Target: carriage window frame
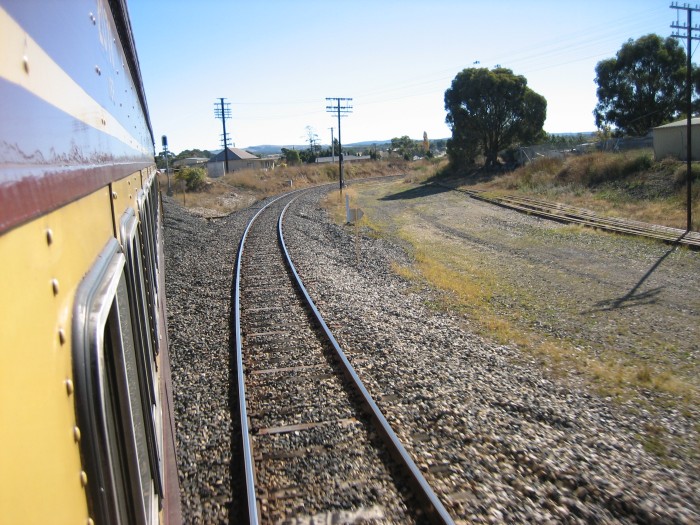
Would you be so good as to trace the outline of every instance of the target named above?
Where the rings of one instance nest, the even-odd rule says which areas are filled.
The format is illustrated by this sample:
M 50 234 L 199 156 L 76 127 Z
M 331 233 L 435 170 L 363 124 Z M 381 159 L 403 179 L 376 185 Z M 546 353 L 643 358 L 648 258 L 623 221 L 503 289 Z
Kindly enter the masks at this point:
M 138 224 L 139 239 L 141 244 L 141 254 L 148 301 L 148 313 L 150 318 L 151 334 L 156 355 L 160 354 L 160 326 L 158 298 L 157 249 L 156 244 L 157 240 L 150 196 L 153 179 L 150 179 L 151 186 L 146 186 L 137 192 Z
M 145 425 L 139 423 L 143 418 L 138 377 L 135 378 L 136 352 L 125 270 L 127 260 L 115 238 L 111 238 L 78 287 L 73 310 L 73 369 L 78 423 L 81 433 L 80 448 L 87 479 L 86 489 L 90 514 L 95 521 L 102 523 L 127 523 L 148 524 L 157 521 L 157 500 L 152 480 L 148 481 L 147 473 L 148 459 L 144 459 Z
M 161 474 L 162 454 L 160 444 L 163 438 L 160 392 L 156 364 L 155 347 L 148 313 L 149 305 L 141 251 L 141 242 L 135 210 L 129 208 L 123 215 L 120 221 L 120 236 L 126 260 L 127 287 L 132 311 L 132 323 L 135 329 L 136 354 L 141 392 L 141 399 L 144 413 L 148 414 L 146 425 L 151 474 L 157 494 L 162 498 L 164 494 Z

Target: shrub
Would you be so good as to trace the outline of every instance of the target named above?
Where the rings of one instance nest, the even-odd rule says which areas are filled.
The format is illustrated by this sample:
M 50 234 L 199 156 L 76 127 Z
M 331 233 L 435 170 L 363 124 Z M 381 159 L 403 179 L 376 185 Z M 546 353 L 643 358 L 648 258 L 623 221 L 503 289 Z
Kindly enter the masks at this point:
M 646 153 L 640 154 L 632 154 L 601 152 L 596 152 L 589 155 L 569 158 L 558 176 L 559 180 L 587 187 L 595 186 L 602 183 L 621 179 L 626 177 L 649 169 L 654 164 L 650 154 Z
M 175 177 L 178 181 L 184 181 L 187 191 L 197 191 L 203 188 L 206 183 L 206 172 L 203 168 L 197 167 L 185 167 L 178 172 Z
M 681 163 L 677 163 L 678 165 L 674 171 L 674 181 L 677 187 L 685 187 L 687 180 L 687 166 L 685 162 Z M 691 180 L 700 180 L 700 166 L 696 163 L 691 163 Z

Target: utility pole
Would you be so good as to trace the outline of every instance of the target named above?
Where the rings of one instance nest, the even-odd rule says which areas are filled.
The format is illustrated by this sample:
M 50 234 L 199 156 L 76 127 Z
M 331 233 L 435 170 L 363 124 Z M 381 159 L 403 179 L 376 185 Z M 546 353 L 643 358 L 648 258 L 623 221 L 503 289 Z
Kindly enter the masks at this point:
M 331 135 L 331 144 L 332 160 L 333 164 L 335 162 L 334 147 L 334 138 L 333 134 L 334 128 L 332 127 L 330 127 Z
M 671 28 L 676 30 L 671 37 L 680 38 L 687 38 L 687 44 L 686 107 L 687 105 L 687 157 L 686 161 L 687 165 L 687 226 L 686 231 L 691 231 L 692 219 L 692 170 L 691 166 L 692 154 L 692 142 L 691 137 L 692 121 L 692 86 L 691 82 L 692 62 L 692 50 L 691 48 L 692 40 L 700 40 L 699 36 L 693 36 L 693 32 L 700 31 L 700 27 L 696 26 L 692 27 L 692 12 L 700 12 L 700 6 L 691 7 L 688 3 L 680 7 L 677 2 L 673 2 L 669 8 L 676 9 L 678 16 L 681 10 L 686 11 L 687 17 L 687 22 L 681 24 L 679 20 L 671 24 Z M 685 35 L 680 33 L 681 30 L 685 31 Z
M 230 103 L 224 102 L 226 98 L 220 98 L 218 102 L 215 103 L 214 109 L 215 117 L 221 119 L 223 127 L 222 144 L 224 150 L 225 168 L 225 174 L 229 173 L 229 165 L 228 150 L 229 142 L 226 130 L 225 120 L 231 118 L 231 114 Z
M 335 105 L 326 105 L 326 111 L 330 113 L 337 113 L 338 123 L 339 160 L 339 183 L 341 193 L 344 186 L 343 173 L 343 158 L 341 136 L 341 128 L 340 123 L 341 115 L 344 116 L 352 112 L 352 107 L 350 104 L 353 98 L 327 97 L 326 100 L 328 102 L 335 101 Z

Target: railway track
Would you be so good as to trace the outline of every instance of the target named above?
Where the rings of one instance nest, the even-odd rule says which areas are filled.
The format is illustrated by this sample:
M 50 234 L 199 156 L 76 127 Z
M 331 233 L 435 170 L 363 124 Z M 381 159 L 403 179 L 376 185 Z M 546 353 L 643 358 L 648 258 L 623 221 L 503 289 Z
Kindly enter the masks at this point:
M 687 246 L 693 249 L 700 249 L 700 233 L 696 232 L 631 220 L 599 216 L 589 210 L 552 202 L 530 198 L 510 195 L 500 196 L 495 196 L 479 190 L 471 190 L 460 189 L 456 190 L 466 194 L 473 198 L 523 212 L 563 222 L 578 224 L 607 231 L 656 239 L 668 243 Z
M 299 279 L 284 246 L 282 227 L 284 212 L 295 197 L 289 194 L 270 203 L 252 218 L 241 241 L 237 257 L 234 296 L 234 314 L 238 392 L 247 490 L 248 519 L 250 523 L 306 522 L 325 523 L 353 520 L 411 523 L 452 523 L 451 518 L 432 491 L 367 392 L 324 322 Z

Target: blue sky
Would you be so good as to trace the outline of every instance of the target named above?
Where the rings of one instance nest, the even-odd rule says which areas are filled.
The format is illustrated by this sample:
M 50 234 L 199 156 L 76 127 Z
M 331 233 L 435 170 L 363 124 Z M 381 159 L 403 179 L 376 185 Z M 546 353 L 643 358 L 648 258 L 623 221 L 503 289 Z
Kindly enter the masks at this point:
M 232 117 L 226 128 L 236 146 L 305 144 L 307 126 L 311 126 L 323 144 L 330 143 L 330 127 L 337 127 L 337 120 L 325 111 L 327 97 L 353 97 L 353 112 L 341 122 L 343 143 L 385 139 L 406 135 L 421 140 L 424 130 L 432 140 L 451 136 L 445 121 L 444 93 L 457 73 L 467 67 L 506 67 L 527 78 L 529 86 L 548 100 L 546 131 L 553 133 L 595 130 L 592 112 L 596 103 L 595 64 L 614 55 L 625 41 L 651 33 L 669 37 L 676 14 L 667 0 L 544 0 L 487 2 L 467 0 L 334 0 L 250 0 L 246 2 L 225 0 L 130 0 L 129 9 L 158 151 L 162 134 L 167 134 L 171 151 L 220 148 L 221 122 L 214 117 L 214 102 L 224 96 L 231 103 Z

